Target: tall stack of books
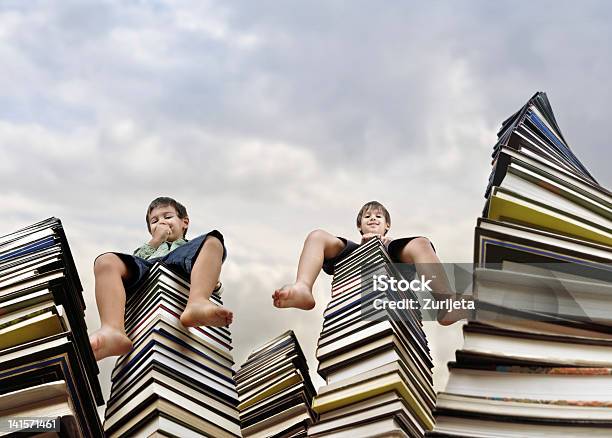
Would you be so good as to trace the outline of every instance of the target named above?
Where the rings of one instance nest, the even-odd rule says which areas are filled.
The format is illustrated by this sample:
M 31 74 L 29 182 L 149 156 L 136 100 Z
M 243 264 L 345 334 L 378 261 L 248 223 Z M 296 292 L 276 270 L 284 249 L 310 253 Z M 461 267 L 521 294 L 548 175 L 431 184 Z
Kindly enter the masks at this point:
M 307 428 L 315 421 L 317 416 L 311 409 L 311 405 L 315 390 L 310 379 L 306 360 L 298 341 L 293 331 L 288 331 L 254 350 L 236 374 L 236 380 L 240 403 L 239 407 L 243 437 L 282 437 L 291 438 L 306 437 Z
M 438 395 L 435 432 L 431 436 L 511 437 L 610 436 L 612 431 L 612 193 L 598 184 L 572 152 L 561 133 L 545 93 L 537 93 L 516 113 L 504 122 L 494 149 L 494 166 L 486 193 L 487 199 L 483 217 L 478 219 L 475 235 L 474 258 L 475 262 L 474 291 L 478 301 L 476 319 L 464 326 L 464 348 L 456 352 L 456 361 L 449 364 L 450 376 L 445 392 Z
M 332 298 L 324 313 L 324 321 L 316 354 L 319 363 L 318 372 L 326 381 L 313 402 L 313 409 L 320 414 L 320 421 L 309 429 L 308 437 L 370 437 L 374 436 L 419 437 L 433 427 L 433 411 L 435 399 L 432 380 L 432 363 L 422 325 L 419 309 L 398 310 L 382 305 L 382 301 L 405 302 L 418 299 L 410 292 L 378 291 L 374 286 L 373 275 L 385 275 L 400 280 L 406 278 L 392 262 L 381 241 L 377 238 L 369 241 L 336 265 L 332 283 Z
M 101 423 L 95 407 L 104 403 L 97 376 L 99 372 L 88 338 L 84 315 L 85 305 L 82 294 L 82 288 L 61 221 L 55 218 L 50 218 L 0 238 L 0 418 L 11 419 L 9 424 L 3 423 L 3 430 L 14 432 L 31 426 L 39 430 L 61 430 L 62 436 L 81 437 L 103 437 Z M 22 417 L 33 417 L 46 421 L 28 422 Z
M 144 283 L 127 299 L 125 320 L 127 336 L 134 342 L 132 351 L 118 359 L 112 374 L 111 394 L 106 407 L 104 430 L 109 437 L 147 436 L 210 437 L 220 438 L 240 436 L 240 422 L 237 408 L 238 400 L 234 379 L 231 338 L 228 328 L 205 327 L 185 328 L 180 322 L 179 318 L 187 303 L 189 291 L 189 283 L 162 265 L 155 263 Z M 215 292 L 211 298 L 214 303 L 222 305 L 220 296 Z

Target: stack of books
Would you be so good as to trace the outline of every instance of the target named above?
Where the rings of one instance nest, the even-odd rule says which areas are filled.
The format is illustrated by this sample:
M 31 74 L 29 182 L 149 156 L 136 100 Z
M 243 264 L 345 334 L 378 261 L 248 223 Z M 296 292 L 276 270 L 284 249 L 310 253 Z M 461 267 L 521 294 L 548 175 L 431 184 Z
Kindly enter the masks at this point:
M 293 331 L 288 331 L 254 350 L 236 374 L 236 380 L 240 403 L 239 407 L 243 437 L 282 437 L 291 438 L 306 437 L 307 428 L 318 418 L 311 408 L 312 400 L 315 394 L 315 390 L 310 379 L 306 359 Z
M 433 411 L 435 400 L 432 375 L 432 363 L 424 332 L 418 306 L 401 310 L 382 304 L 391 301 L 408 303 L 419 299 L 410 291 L 381 291 L 374 287 L 374 276 L 386 275 L 399 281 L 415 271 L 401 273 L 392 262 L 381 241 L 377 238 L 369 241 L 336 265 L 332 283 L 332 298 L 324 313 L 324 322 L 316 353 L 319 363 L 318 372 L 326 381 L 313 402 L 313 408 L 320 416 L 320 421 L 309 429 L 308 437 L 369 437 L 374 436 L 419 437 L 433 427 Z
M 494 166 L 486 192 L 487 200 L 483 216 L 476 224 L 474 252 L 474 292 L 477 299 L 477 319 L 464 326 L 464 347 L 456 353 L 456 361 L 449 364 L 450 376 L 445 392 L 438 395 L 435 432 L 430 436 L 443 437 L 469 436 L 478 437 L 610 436 L 612 428 L 612 194 L 598 184 L 572 152 L 561 133 L 545 93 L 537 93 L 516 113 L 504 122 L 494 149 Z
M 237 408 L 238 400 L 232 367 L 234 363 L 231 354 L 231 335 L 228 328 L 207 327 L 185 328 L 180 322 L 179 318 L 187 303 L 190 285 L 187 281 L 160 264 L 155 264 L 146 279 L 138 289 L 128 297 L 126 305 L 126 333 L 133 343 L 132 351 L 118 359 L 112 374 L 111 394 L 106 407 L 104 430 L 109 437 L 148 436 L 211 437 L 220 438 L 240 436 L 240 422 Z M 215 292 L 211 298 L 214 303 L 222 305 L 220 296 Z
M 85 305 L 82 294 L 82 288 L 61 221 L 55 218 L 50 218 L 0 238 L 0 418 L 13 419 L 10 424 L 3 423 L 3 430 L 14 432 L 31 426 L 39 430 L 62 430 L 63 436 L 88 437 L 103 437 L 101 424 L 96 407 L 104 403 L 97 376 L 99 372 L 88 338 L 84 315 Z M 17 421 L 17 417 L 34 417 L 45 421 L 29 422 L 25 420 Z

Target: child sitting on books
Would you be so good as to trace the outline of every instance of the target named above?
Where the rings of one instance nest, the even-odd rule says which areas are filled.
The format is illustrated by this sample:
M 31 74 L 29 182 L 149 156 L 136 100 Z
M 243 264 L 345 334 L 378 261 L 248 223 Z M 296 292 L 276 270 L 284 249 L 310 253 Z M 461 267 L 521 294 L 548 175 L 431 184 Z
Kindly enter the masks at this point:
M 221 233 L 215 230 L 191 240 L 185 239 L 189 223 L 187 212 L 183 205 L 171 198 L 159 197 L 152 201 L 147 210 L 146 219 L 147 227 L 152 237 L 149 241 L 134 251 L 133 255 L 109 252 L 98 256 L 94 263 L 95 287 L 96 300 L 101 321 L 101 328 L 90 336 L 90 342 L 97 361 L 109 356 L 125 354 L 131 350 L 132 343 L 126 334 L 124 323 L 126 295 L 134 291 L 145 278 L 155 262 L 159 262 L 176 272 L 190 278 L 190 289 L 188 303 L 180 318 L 181 323 L 185 326 L 225 326 L 232 323 L 233 313 L 223 307 L 213 304 L 209 299 L 218 283 L 222 263 L 226 257 L 226 251 Z
M 365 204 L 357 214 L 356 225 L 361 234 L 361 245 L 374 237 L 379 237 L 385 246 L 393 262 L 414 264 L 418 273 L 432 279 L 430 284 L 436 299 L 451 298 L 450 287 L 444 270 L 431 242 L 425 237 L 412 237 L 393 239 L 387 236 L 391 223 L 390 214 L 382 204 L 376 201 L 372 201 Z M 305 241 L 298 265 L 297 277 L 295 283 L 278 288 L 272 296 L 274 306 L 280 308 L 292 307 L 307 310 L 314 308 L 315 302 L 312 292 L 313 285 L 322 268 L 329 275 L 334 275 L 334 266 L 358 248 L 359 244 L 344 238 L 335 236 L 323 230 L 315 230 L 308 235 Z M 464 312 L 450 312 L 440 311 L 437 320 L 444 325 L 448 325 L 460 319 L 469 316 Z

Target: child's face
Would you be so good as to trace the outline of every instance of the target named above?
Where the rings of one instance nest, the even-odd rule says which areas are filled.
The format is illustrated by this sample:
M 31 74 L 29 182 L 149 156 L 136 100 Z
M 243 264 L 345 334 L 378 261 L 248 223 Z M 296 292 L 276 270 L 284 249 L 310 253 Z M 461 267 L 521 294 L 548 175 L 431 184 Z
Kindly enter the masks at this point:
M 376 234 L 383 235 L 389 230 L 390 226 L 387 222 L 384 213 L 380 210 L 376 210 L 372 209 L 365 212 L 361 218 L 361 223 L 359 228 L 362 234 L 366 234 L 371 233 Z
M 180 238 L 183 238 L 185 231 L 188 227 L 189 221 L 188 217 L 183 218 L 179 218 L 178 214 L 175 208 L 171 206 L 161 206 L 153 209 L 149 215 L 149 222 L 151 235 L 154 235 L 156 227 L 161 224 L 165 224 L 169 226 L 171 232 L 166 241 L 174 241 Z

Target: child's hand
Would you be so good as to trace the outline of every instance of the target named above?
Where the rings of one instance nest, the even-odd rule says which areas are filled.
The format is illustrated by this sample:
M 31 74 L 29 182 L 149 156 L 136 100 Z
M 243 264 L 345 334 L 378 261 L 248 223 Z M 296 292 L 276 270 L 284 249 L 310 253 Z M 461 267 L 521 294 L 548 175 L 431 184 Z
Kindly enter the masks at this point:
M 152 237 L 151 244 L 154 246 L 158 246 L 167 241 L 168 237 L 170 236 L 171 232 L 169 225 L 160 223 L 156 225 L 152 233 L 153 239 Z
M 365 233 L 367 234 L 363 234 L 362 237 L 361 244 L 363 244 L 375 237 L 382 237 L 378 234 L 374 233 Z
M 372 233 L 367 233 L 362 235 L 362 239 L 361 243 L 363 244 L 371 239 L 376 237 L 380 238 L 382 242 L 384 245 L 388 245 L 392 240 L 391 238 L 380 234 Z

